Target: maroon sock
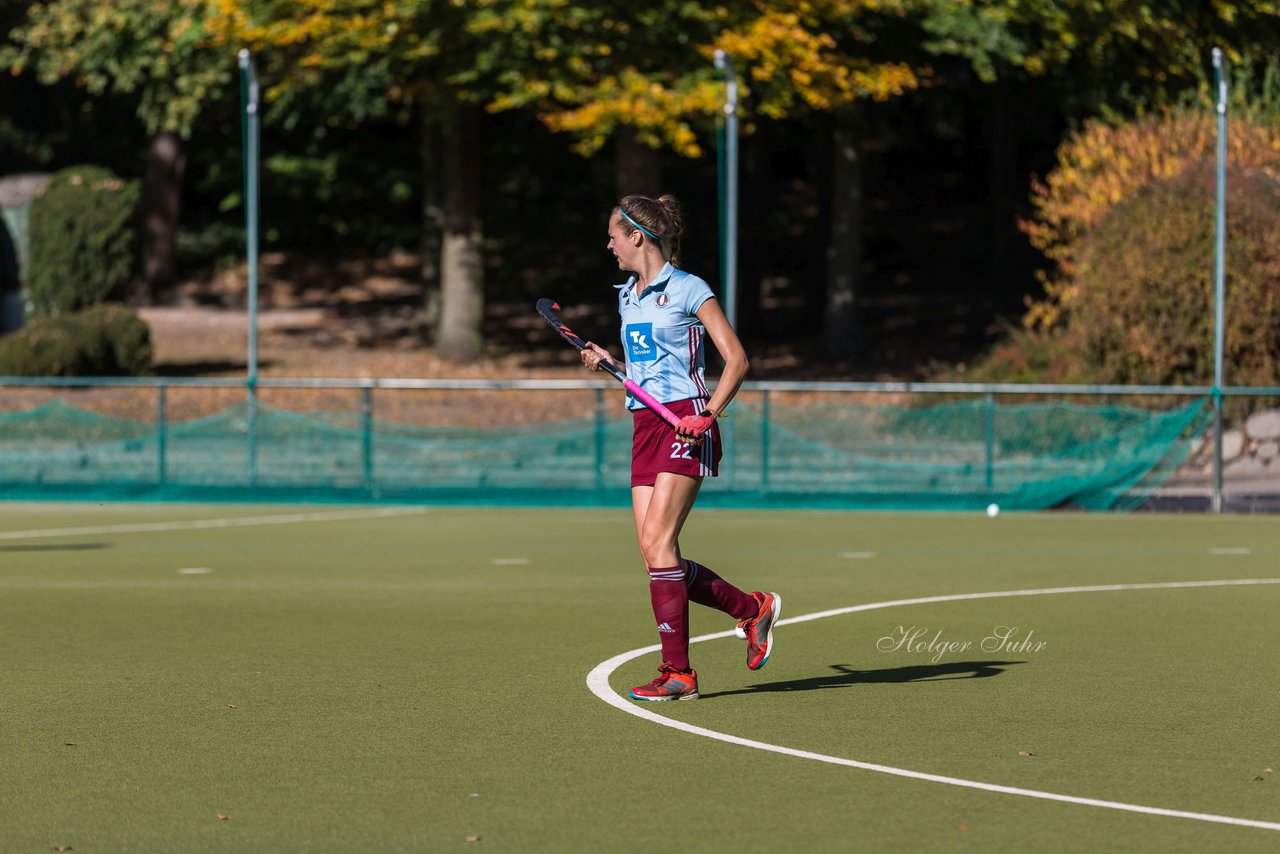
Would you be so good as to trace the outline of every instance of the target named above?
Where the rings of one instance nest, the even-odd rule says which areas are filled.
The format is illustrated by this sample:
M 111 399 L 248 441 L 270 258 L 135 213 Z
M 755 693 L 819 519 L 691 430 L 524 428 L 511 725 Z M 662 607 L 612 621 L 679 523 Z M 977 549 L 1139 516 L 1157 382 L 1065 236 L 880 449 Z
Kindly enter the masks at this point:
M 685 580 L 689 600 L 705 606 L 720 610 L 740 620 L 756 617 L 759 607 L 756 599 L 723 579 L 710 569 L 692 560 L 684 560 L 686 568 Z
M 689 671 L 688 595 L 684 582 L 684 572 L 682 566 L 649 568 L 651 602 L 660 637 L 663 662 L 678 670 Z

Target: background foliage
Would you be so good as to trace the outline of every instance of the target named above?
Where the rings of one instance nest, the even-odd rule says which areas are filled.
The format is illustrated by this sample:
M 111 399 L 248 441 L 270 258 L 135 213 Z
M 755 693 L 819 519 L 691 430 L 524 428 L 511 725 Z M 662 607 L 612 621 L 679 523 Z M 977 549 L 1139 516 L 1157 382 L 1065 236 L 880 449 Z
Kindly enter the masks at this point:
M 1101 382 L 1153 384 L 1203 384 L 1213 379 L 1214 276 L 1202 259 L 1214 256 L 1214 173 L 1209 164 L 1201 164 L 1153 184 L 1113 208 L 1082 242 L 1076 295 L 1068 324 L 1080 343 L 1076 351 L 1091 375 Z M 1255 169 L 1233 168 L 1228 177 L 1226 255 L 1225 369 L 1228 385 L 1274 385 L 1280 365 L 1280 176 Z
M 126 299 L 137 270 L 137 236 L 135 227 L 138 211 L 139 191 L 136 182 L 127 181 L 102 167 L 82 166 L 61 170 L 45 184 L 30 206 L 30 270 L 26 280 L 28 298 L 37 313 L 51 315 L 69 312 L 108 301 Z
M 1233 160 L 1255 166 L 1274 153 L 1276 118 L 1273 70 L 1248 64 L 1280 41 L 1274 0 L 1100 4 L 1087 0 L 761 0 L 717 6 L 670 0 L 629 7 L 546 0 L 272 0 L 186 0 L 171 4 L 50 0 L 5 4 L 0 15 L 9 37 L 0 51 L 0 150 L 4 173 L 96 162 L 146 184 L 147 260 L 170 240 L 179 247 L 175 279 L 150 262 L 144 271 L 154 299 L 172 299 L 175 288 L 243 256 L 240 121 L 234 88 L 236 50 L 253 48 L 264 88 L 263 234 L 268 250 L 324 258 L 419 252 L 424 311 L 451 272 L 440 256 L 452 227 L 473 243 L 482 271 L 457 292 L 481 291 L 489 320 L 546 293 L 606 312 L 616 271 L 600 247 L 601 219 L 634 176 L 686 200 L 692 229 L 684 244 L 690 266 L 714 284 L 719 280 L 715 152 L 724 82 L 710 60 L 717 48 L 732 56 L 743 84 L 740 322 L 763 370 L 799 370 L 818 361 L 839 375 L 922 376 L 930 363 L 970 362 L 1032 303 L 1020 341 L 1036 340 L 1034 363 L 1054 348 L 1031 332 L 1058 330 L 1067 322 L 1085 233 L 1129 196 L 1195 162 L 1211 139 L 1207 85 L 1210 47 L 1221 46 L 1242 79 L 1233 108 Z M 833 357 L 818 330 L 836 321 L 833 304 L 856 316 L 859 345 Z M 473 158 L 460 188 L 449 158 L 460 150 Z
M 1202 109 L 1182 108 L 1120 124 L 1091 120 L 1060 147 L 1056 166 L 1044 182 L 1034 183 L 1034 216 L 1023 225 L 1031 243 L 1058 267 L 1044 279 L 1046 298 L 1030 305 L 1024 322 L 1032 328 L 1051 328 L 1058 324 L 1078 292 L 1076 255 L 1081 239 L 1098 228 L 1111 209 L 1156 182 L 1172 179 L 1190 168 L 1214 161 L 1217 136 L 1215 115 Z M 1227 155 L 1230 164 L 1280 177 L 1280 124 L 1252 117 L 1258 112 L 1250 111 L 1228 122 Z
M 1214 256 L 1215 188 L 1212 163 L 1201 162 L 1170 177 L 1151 182 L 1111 208 L 1077 243 L 1070 307 L 1053 328 L 1014 327 L 967 376 L 978 380 L 1163 384 L 1211 384 L 1213 377 L 1214 270 L 1203 261 Z M 1265 170 L 1238 167 L 1228 171 L 1225 277 L 1224 374 L 1227 385 L 1274 385 L 1280 363 L 1280 179 Z
M 80 311 L 61 315 L 36 317 L 22 330 L 0 338 L 0 376 L 134 376 L 148 374 L 152 357 L 149 328 L 132 310 L 121 304 L 101 304 Z

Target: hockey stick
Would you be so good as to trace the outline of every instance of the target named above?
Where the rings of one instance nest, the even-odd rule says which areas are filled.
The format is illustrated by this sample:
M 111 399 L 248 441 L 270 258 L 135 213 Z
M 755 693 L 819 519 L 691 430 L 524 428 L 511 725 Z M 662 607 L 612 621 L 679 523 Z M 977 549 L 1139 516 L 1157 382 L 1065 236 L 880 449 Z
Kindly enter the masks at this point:
M 678 428 L 680 418 L 637 384 L 626 376 L 625 372 L 619 368 L 610 360 L 602 359 L 599 364 L 600 368 L 606 371 L 624 385 L 628 392 L 674 428 Z M 587 342 L 574 333 L 554 312 L 560 309 L 559 305 L 551 299 L 544 298 L 537 301 L 537 309 L 540 315 L 567 341 L 580 351 L 587 350 Z

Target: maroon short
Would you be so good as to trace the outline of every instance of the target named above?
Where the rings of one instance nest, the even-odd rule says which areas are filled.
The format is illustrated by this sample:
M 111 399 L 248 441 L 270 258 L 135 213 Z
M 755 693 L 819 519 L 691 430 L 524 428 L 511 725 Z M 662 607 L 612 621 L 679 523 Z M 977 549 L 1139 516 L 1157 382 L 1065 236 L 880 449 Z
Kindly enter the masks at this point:
M 670 472 L 692 476 L 716 476 L 722 453 L 719 424 L 713 425 L 699 445 L 690 445 L 677 438 L 674 429 L 649 409 L 645 408 L 633 412 L 634 429 L 631 486 L 653 486 L 659 472 Z M 706 399 L 690 399 L 664 404 L 678 417 L 697 414 L 705 408 Z

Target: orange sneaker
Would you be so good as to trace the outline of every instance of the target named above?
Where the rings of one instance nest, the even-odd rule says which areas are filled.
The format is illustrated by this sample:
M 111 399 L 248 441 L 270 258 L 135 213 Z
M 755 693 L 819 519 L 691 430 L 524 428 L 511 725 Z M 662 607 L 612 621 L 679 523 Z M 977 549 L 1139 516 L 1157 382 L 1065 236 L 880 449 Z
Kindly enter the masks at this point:
M 664 663 L 660 668 L 660 675 L 648 684 L 632 688 L 629 695 L 633 700 L 648 701 L 694 700 L 699 698 L 697 676 L 696 671 L 691 670 L 686 672 L 679 671 Z
M 760 605 L 757 617 L 739 624 L 746 634 L 747 646 L 747 665 L 750 670 L 759 670 L 766 664 L 773 650 L 773 628 L 780 614 L 781 604 L 780 596 L 774 593 L 753 592 L 752 595 Z

